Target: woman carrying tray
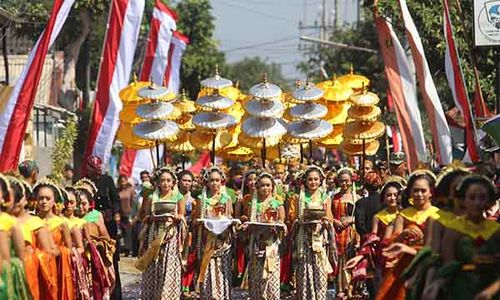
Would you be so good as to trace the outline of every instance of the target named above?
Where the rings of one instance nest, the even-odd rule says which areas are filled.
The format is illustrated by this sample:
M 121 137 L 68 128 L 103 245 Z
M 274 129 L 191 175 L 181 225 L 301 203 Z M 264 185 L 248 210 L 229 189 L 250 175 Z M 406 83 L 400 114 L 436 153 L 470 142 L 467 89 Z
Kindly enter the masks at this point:
M 182 265 L 181 256 L 187 236 L 187 225 L 184 218 L 185 212 L 185 198 L 177 189 L 175 171 L 164 167 L 156 173 L 157 188 L 150 198 L 143 200 L 143 207 L 148 214 L 144 221 L 145 226 L 141 235 L 141 257 L 137 265 L 138 268 L 144 270 L 142 281 L 142 299 L 181 299 L 181 279 Z
M 290 204 L 290 216 L 292 220 L 296 220 L 293 230 L 295 267 L 297 299 L 312 299 L 314 300 L 327 299 L 327 280 L 328 274 L 332 273 L 337 260 L 337 253 L 335 241 L 335 235 L 332 224 L 333 217 L 331 211 L 331 201 L 322 185 L 324 178 L 322 169 L 316 166 L 311 166 L 306 169 L 302 179 L 303 183 L 299 195 L 295 195 Z
M 276 199 L 276 185 L 272 175 L 268 173 L 261 173 L 257 179 L 257 188 L 253 195 L 250 204 L 250 223 L 247 223 L 250 230 L 249 259 L 249 286 L 250 298 L 253 300 L 262 300 L 260 299 L 276 300 L 280 299 L 280 258 L 279 249 L 281 241 L 286 230 L 285 219 L 285 210 L 282 202 Z
M 224 180 L 224 174 L 218 167 L 212 167 L 205 172 L 205 180 L 206 184 L 198 200 L 197 211 L 193 213 L 193 218 L 197 218 L 196 223 L 203 223 L 198 226 L 197 239 L 197 252 L 200 260 L 197 284 L 197 290 L 199 290 L 201 299 L 231 299 L 232 259 L 232 242 L 234 238 L 234 231 L 232 215 L 232 201 L 223 184 Z

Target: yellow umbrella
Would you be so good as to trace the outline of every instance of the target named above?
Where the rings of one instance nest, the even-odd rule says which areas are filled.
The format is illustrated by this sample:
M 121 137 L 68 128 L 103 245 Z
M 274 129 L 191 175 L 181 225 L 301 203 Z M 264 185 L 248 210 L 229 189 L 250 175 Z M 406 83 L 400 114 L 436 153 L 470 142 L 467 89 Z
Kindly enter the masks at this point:
M 176 120 L 177 123 L 182 131 L 188 131 L 190 132 L 195 130 L 195 127 L 192 121 L 193 116 L 190 114 L 183 114 L 180 118 Z
M 374 122 L 379 119 L 379 118 L 381 114 L 381 110 L 379 107 L 375 106 L 351 106 L 351 107 L 348 111 L 348 117 L 356 121 L 373 122 Z
M 271 160 L 279 159 L 281 155 L 280 156 L 280 152 L 278 146 L 274 146 L 272 147 L 266 148 L 266 159 Z M 257 155 L 261 155 L 262 148 L 251 148 L 254 154 Z
M 334 128 L 332 132 L 326 137 L 318 141 L 318 145 L 329 148 L 337 147 L 338 146 L 342 143 L 343 139 L 343 133 L 344 127 L 341 125 L 337 125 L 339 126 L 334 126 Z
M 191 144 L 190 139 L 190 132 L 182 132 L 176 141 L 171 142 L 166 144 L 168 150 L 180 153 L 188 153 L 193 151 L 197 149 Z
M 239 143 L 238 142 L 238 137 L 241 132 L 241 123 L 238 123 L 233 129 L 229 131 L 231 133 L 232 137 L 231 143 L 227 145 L 224 149 L 225 151 L 229 151 L 234 150 L 240 147 Z
M 383 135 L 385 131 L 385 127 L 383 123 L 377 121 L 375 122 L 352 122 L 345 125 L 344 132 L 344 138 L 349 138 L 351 144 L 358 143 L 362 143 L 362 139 L 369 140 L 375 139 Z
M 363 155 L 363 145 L 357 144 L 352 144 L 344 140 L 341 144 L 341 150 L 345 153 L 349 155 Z M 379 146 L 379 141 L 377 140 L 373 140 L 365 143 L 365 154 L 369 156 L 375 155 L 378 150 Z
M 249 148 L 241 146 L 237 146 L 237 147 L 231 150 L 224 150 L 221 154 L 222 157 L 228 160 L 237 161 L 248 161 L 254 156 L 254 152 Z
M 181 111 L 178 107 L 174 106 L 174 108 L 172 112 L 166 119 L 167 120 L 175 121 L 182 117 L 182 115 L 183 115 Z
M 191 133 L 190 138 L 191 143 L 196 149 L 201 150 L 212 150 L 213 141 L 214 133 L 215 135 L 215 151 L 220 150 L 225 147 L 230 143 L 232 139 L 232 135 L 228 132 L 224 131 L 215 133 L 208 131 L 202 130 L 196 130 Z
M 366 77 L 362 75 L 354 74 L 353 67 L 351 64 L 350 74 L 349 72 L 348 74 L 338 77 L 338 81 L 342 84 L 354 90 L 360 90 L 364 88 L 362 87 L 368 87 L 370 83 L 370 80 Z
M 328 113 L 327 114 L 323 119 L 324 119 L 333 125 L 341 124 L 345 123 L 348 115 L 348 111 L 350 106 L 348 103 L 342 103 L 338 104 L 336 103 L 327 102 L 326 105 L 328 109 Z
M 173 105 L 178 108 L 181 112 L 182 113 L 192 113 L 196 112 L 195 102 L 189 99 L 186 94 L 184 89 L 182 92 L 180 96 L 177 101 L 173 102 Z
M 119 114 L 119 118 L 122 123 L 128 125 L 135 125 L 144 120 L 138 116 L 137 117 L 136 110 L 137 106 L 135 105 L 125 105 L 122 110 Z
M 118 140 L 120 140 L 125 147 L 133 149 L 145 149 L 150 148 L 155 146 L 155 142 L 143 139 L 140 138 L 133 134 L 132 126 L 121 124 L 118 131 L 117 132 L 117 136 Z
M 147 103 L 151 100 L 142 98 L 138 95 L 138 91 L 142 88 L 149 86 L 150 82 L 141 81 L 137 81 L 135 76 L 134 75 L 134 80 L 126 87 L 119 92 L 119 96 L 122 101 L 123 105 L 137 105 Z
M 251 148 L 261 148 L 264 146 L 263 143 L 263 139 L 261 138 L 254 138 L 250 137 L 244 133 L 242 132 L 241 132 L 238 137 L 238 141 L 240 145 Z M 266 147 L 270 147 L 274 146 L 278 144 L 281 138 L 279 135 L 278 137 L 276 137 L 266 138 Z
M 332 78 L 334 79 L 321 82 L 317 84 L 317 87 L 323 90 L 324 92 L 322 99 L 329 101 L 338 102 L 343 102 L 348 101 L 350 96 L 353 94 L 353 90 L 349 86 L 342 84 L 338 79 Z
M 239 122 L 245 113 L 245 111 L 242 106 L 239 102 L 235 102 L 230 108 L 224 111 L 226 113 L 227 113 L 232 116 Z
M 235 101 L 239 99 L 241 95 L 240 96 L 241 93 L 239 89 L 233 86 L 229 86 L 221 89 L 218 92 L 219 95 L 226 97 Z M 198 98 L 213 94 L 215 90 L 210 88 L 202 87 L 202 88 L 198 94 Z

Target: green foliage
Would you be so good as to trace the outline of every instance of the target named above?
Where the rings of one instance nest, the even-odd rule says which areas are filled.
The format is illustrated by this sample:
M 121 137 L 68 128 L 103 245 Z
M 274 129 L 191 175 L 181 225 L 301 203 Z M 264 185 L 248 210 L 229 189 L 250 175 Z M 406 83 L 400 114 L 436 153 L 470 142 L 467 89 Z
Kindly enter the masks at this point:
M 51 177 L 59 183 L 63 180 L 64 169 L 64 165 L 71 162 L 73 156 L 75 143 L 78 133 L 77 125 L 75 119 L 70 119 L 65 128 L 61 136 L 56 142 L 54 150 L 51 157 L 52 161 L 52 168 Z
M 276 84 L 285 90 L 288 89 L 288 85 L 287 81 L 282 74 L 280 65 L 275 63 L 269 63 L 256 56 L 251 58 L 247 57 L 240 61 L 229 65 L 229 69 L 226 76 L 235 82 L 239 80 L 239 87 L 244 91 L 248 91 L 250 87 L 262 81 L 263 74 L 267 73 L 269 81 Z
M 200 88 L 199 83 L 200 79 L 213 75 L 216 65 L 218 65 L 222 75 L 226 75 L 225 57 L 223 53 L 219 51 L 217 41 L 213 38 L 215 27 L 214 18 L 211 12 L 212 8 L 210 4 L 209 0 L 183 0 L 178 3 L 176 7 L 179 17 L 177 26 L 179 31 L 190 38 L 190 43 L 183 57 L 183 61 L 181 73 L 181 80 L 182 86 L 192 98 L 196 96 Z

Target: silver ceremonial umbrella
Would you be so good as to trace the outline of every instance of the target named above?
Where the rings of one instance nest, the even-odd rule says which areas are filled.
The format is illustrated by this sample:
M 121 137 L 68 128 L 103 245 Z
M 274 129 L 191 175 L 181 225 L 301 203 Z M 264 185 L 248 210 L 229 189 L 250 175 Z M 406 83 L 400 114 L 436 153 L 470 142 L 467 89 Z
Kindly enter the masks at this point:
M 133 127 L 133 133 L 137 136 L 146 140 L 151 140 L 155 141 L 156 147 L 157 165 L 160 165 L 159 141 L 168 140 L 175 140 L 179 131 L 179 127 L 175 122 L 166 120 L 159 120 L 155 119 L 142 122 L 138 124 Z
M 252 99 L 245 103 L 245 110 L 251 115 L 258 117 L 278 117 L 278 118 L 282 116 L 284 112 L 284 106 L 281 102 L 277 101 L 272 101 L 260 99 Z
M 288 133 L 291 137 L 304 140 L 305 141 L 309 141 L 309 153 L 311 159 L 312 157 L 312 141 L 318 139 L 325 137 L 333 131 L 333 126 L 326 121 L 318 119 L 312 120 L 304 120 L 290 123 L 288 126 Z
M 249 92 L 253 97 L 271 100 L 275 99 L 281 96 L 282 92 L 282 90 L 276 85 L 268 82 L 267 77 L 265 73 L 263 82 L 260 83 L 255 85 L 250 88 Z
M 292 93 L 292 97 L 297 100 L 302 101 L 314 101 L 319 99 L 323 96 L 324 92 L 313 84 L 307 80 L 305 85 L 297 89 Z
M 200 82 L 201 86 L 212 89 L 221 89 L 227 87 L 232 86 L 232 81 L 228 79 L 224 78 L 220 76 L 218 71 L 218 67 L 216 65 L 215 76 L 211 77 L 205 79 Z
M 174 108 L 171 103 L 163 102 L 152 102 L 148 103 L 139 105 L 136 109 L 136 114 L 140 117 L 147 120 L 158 119 L 162 119 L 167 117 L 173 112 Z
M 206 108 L 218 110 L 224 110 L 229 108 L 235 103 L 234 100 L 228 98 L 223 96 L 216 93 L 211 95 L 204 96 L 196 100 L 196 105 L 198 105 Z
M 244 121 L 242 125 L 242 129 L 243 133 L 251 138 L 262 138 L 262 149 L 261 155 L 264 168 L 265 167 L 266 153 L 266 139 L 270 138 L 274 138 L 283 136 L 287 131 L 286 125 L 282 120 L 275 118 L 267 118 L 257 117 L 251 116 Z
M 235 126 L 237 124 L 236 119 L 232 116 L 224 113 L 208 112 L 198 112 L 193 118 L 193 124 L 198 127 L 205 129 L 217 130 Z
M 312 102 L 308 102 L 303 104 L 299 104 L 295 106 L 290 109 L 289 114 L 294 120 L 320 119 L 326 116 L 328 109 L 323 105 Z
M 138 91 L 138 95 L 143 98 L 146 99 L 158 100 L 165 101 L 171 101 L 175 99 L 176 95 L 175 94 L 170 92 L 166 87 L 156 85 L 153 83 L 148 86 L 143 88 L 142 88 Z

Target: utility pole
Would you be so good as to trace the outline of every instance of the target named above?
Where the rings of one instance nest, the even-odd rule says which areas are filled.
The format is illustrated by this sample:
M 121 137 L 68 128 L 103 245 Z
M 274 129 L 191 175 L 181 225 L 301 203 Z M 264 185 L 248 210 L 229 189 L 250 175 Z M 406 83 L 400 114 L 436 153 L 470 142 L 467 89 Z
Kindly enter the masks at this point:
M 327 24 L 327 15 L 326 11 L 327 11 L 326 7 L 327 3 L 327 0 L 322 0 L 321 22 L 320 29 L 320 39 L 323 40 L 327 40 L 327 32 L 326 28 Z

